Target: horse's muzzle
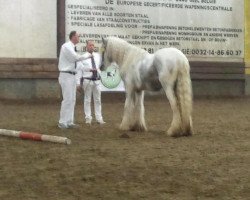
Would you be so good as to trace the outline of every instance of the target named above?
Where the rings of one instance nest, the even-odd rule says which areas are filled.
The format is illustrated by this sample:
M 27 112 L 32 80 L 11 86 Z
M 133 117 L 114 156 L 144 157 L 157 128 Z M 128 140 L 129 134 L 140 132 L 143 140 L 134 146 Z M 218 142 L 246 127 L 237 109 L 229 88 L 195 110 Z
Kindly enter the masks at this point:
M 100 68 L 101 71 L 104 71 L 105 69 L 104 61 L 103 63 L 102 61 Z

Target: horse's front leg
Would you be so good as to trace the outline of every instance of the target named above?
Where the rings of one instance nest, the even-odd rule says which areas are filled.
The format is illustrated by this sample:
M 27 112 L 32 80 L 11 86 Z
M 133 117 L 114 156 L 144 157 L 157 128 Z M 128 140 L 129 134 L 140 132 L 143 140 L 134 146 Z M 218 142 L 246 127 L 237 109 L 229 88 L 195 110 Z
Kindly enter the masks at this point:
M 133 120 L 134 119 L 132 119 L 134 115 L 135 99 L 134 93 L 133 93 L 130 91 L 126 91 L 126 98 L 124 108 L 124 112 L 121 124 L 120 125 L 120 129 L 126 131 L 130 130 L 131 124 Z
M 144 103 L 143 105 L 144 97 L 144 92 L 142 91 L 137 92 L 133 91 L 127 91 L 126 96 L 125 106 L 124 109 L 124 113 L 121 125 L 120 124 L 120 129 L 122 130 L 141 131 L 145 131 L 147 130 L 144 117 Z
M 130 130 L 135 131 L 145 131 L 147 130 L 145 120 L 144 113 L 144 91 L 139 91 L 135 92 L 135 100 L 134 115 L 134 119 L 132 123 L 131 124 Z

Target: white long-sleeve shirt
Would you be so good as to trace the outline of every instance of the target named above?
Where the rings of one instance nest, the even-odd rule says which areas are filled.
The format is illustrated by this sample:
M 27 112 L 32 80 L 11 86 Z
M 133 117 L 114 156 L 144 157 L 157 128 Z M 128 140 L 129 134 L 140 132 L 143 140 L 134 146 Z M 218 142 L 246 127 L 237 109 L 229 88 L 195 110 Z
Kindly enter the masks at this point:
M 80 81 L 82 77 L 85 78 L 92 78 L 93 74 L 94 73 L 90 71 L 93 69 L 92 66 L 91 59 L 86 59 L 88 60 L 82 60 L 84 61 L 77 62 L 77 72 L 76 77 L 77 85 L 80 85 Z M 100 69 L 102 60 L 101 55 L 99 53 L 93 52 L 92 54 L 94 59 L 98 75 L 99 74 L 101 73 Z M 89 57 L 91 54 L 88 52 L 84 54 L 84 56 Z
M 59 71 L 70 71 L 74 72 L 76 71 L 75 66 L 75 62 L 87 59 L 89 58 L 89 55 L 80 55 L 75 52 L 75 46 L 71 41 L 67 41 L 69 42 L 64 43 L 61 48 L 60 53 L 58 67 Z

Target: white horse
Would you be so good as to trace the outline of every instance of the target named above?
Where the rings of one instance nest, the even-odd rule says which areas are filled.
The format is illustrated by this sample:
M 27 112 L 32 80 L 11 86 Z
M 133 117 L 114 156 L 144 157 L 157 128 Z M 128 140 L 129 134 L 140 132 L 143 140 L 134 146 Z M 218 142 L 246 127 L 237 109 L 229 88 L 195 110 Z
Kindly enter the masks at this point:
M 150 54 L 146 51 L 130 44 L 123 40 L 115 37 L 108 37 L 107 39 L 103 39 L 102 51 L 103 59 L 104 69 L 114 61 L 119 67 L 120 74 L 125 86 L 126 94 L 126 98 L 123 118 L 120 127 L 121 130 L 141 131 L 145 131 L 147 130 L 144 117 L 144 90 L 157 91 L 163 88 L 170 103 L 171 108 L 173 112 L 173 119 L 170 127 L 167 132 L 168 135 L 175 137 L 192 135 L 192 120 L 191 116 L 192 108 L 192 90 L 190 76 L 190 68 L 189 63 L 186 57 L 182 52 L 175 48 L 166 48 L 158 50 L 154 54 Z

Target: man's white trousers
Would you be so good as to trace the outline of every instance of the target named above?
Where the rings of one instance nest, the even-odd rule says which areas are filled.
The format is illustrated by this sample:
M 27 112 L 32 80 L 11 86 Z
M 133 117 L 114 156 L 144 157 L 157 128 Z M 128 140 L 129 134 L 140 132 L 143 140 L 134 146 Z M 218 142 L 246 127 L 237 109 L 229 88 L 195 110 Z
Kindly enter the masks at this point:
M 94 103 L 95 117 L 97 121 L 101 121 L 103 120 L 102 116 L 101 105 L 101 95 L 100 80 L 95 81 L 87 80 L 89 79 L 84 79 L 83 83 L 84 95 L 84 105 L 85 119 L 88 120 L 86 119 L 92 120 L 91 109 L 91 105 L 92 93 L 93 95 Z
M 74 113 L 76 98 L 76 84 L 75 75 L 74 75 L 67 73 L 60 73 L 59 78 L 59 84 L 61 85 L 62 95 L 63 99 L 61 103 L 60 117 L 59 122 L 60 123 L 67 125 L 75 123 L 74 122 Z

